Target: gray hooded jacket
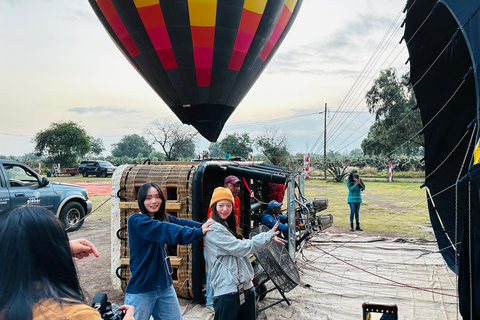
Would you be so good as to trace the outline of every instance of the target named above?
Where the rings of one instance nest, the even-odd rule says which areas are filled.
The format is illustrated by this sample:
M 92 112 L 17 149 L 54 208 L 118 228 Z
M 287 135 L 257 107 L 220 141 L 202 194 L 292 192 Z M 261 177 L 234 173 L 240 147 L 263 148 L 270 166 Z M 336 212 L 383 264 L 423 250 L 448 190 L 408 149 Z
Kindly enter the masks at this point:
M 237 292 L 239 282 L 243 283 L 244 291 L 253 286 L 254 271 L 248 258 L 249 255 L 259 251 L 269 244 L 274 234 L 271 230 L 257 235 L 251 239 L 238 239 L 230 233 L 226 227 L 220 223 L 217 222 L 209 227 L 214 231 L 207 232 L 204 237 L 204 241 L 206 249 L 207 266 L 211 269 L 210 283 L 216 297 L 223 295 Z

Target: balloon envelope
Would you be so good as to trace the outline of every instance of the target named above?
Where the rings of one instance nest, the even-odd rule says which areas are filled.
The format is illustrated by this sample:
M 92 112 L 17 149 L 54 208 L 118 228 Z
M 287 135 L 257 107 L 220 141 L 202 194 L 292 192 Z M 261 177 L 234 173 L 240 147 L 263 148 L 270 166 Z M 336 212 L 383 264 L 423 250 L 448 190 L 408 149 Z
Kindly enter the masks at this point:
M 459 293 L 460 311 L 465 319 L 480 319 L 480 235 L 479 196 L 477 188 L 480 184 L 480 145 L 478 145 L 478 126 L 480 106 L 480 75 L 477 68 L 480 63 L 480 2 L 459 0 L 432 0 L 416 1 L 410 0 L 407 4 L 407 13 L 405 21 L 405 36 L 410 56 L 411 78 L 424 127 L 425 149 L 425 186 L 429 189 L 428 204 L 430 217 L 440 251 L 450 267 L 459 274 Z
M 183 123 L 193 125 L 204 137 L 213 142 L 217 139 L 225 123 L 267 65 L 285 36 L 294 20 L 303 0 L 124 0 L 120 1 L 106 0 L 88 0 L 106 30 L 123 54 Z

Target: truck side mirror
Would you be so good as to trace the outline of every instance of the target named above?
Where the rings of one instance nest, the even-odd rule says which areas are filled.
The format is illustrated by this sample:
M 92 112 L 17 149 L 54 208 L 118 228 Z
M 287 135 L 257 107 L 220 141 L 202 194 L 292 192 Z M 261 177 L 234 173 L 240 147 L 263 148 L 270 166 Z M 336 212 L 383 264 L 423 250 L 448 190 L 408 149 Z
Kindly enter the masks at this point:
M 44 187 L 48 185 L 49 183 L 49 179 L 45 177 L 42 177 L 42 179 L 40 183 L 40 187 Z

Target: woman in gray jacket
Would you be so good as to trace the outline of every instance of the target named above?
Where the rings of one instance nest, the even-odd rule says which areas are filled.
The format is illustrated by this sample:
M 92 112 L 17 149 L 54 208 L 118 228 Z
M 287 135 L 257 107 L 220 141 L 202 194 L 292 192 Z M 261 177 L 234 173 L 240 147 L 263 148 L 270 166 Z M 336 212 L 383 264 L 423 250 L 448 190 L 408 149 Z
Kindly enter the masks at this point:
M 232 213 L 234 200 L 229 188 L 218 187 L 214 190 L 210 204 L 212 210 L 211 219 L 218 223 L 209 226 L 214 232 L 208 232 L 204 237 L 206 252 L 207 265 L 211 267 L 211 284 L 214 294 L 215 319 L 238 319 L 255 320 L 255 292 L 253 284 L 254 271 L 249 261 L 248 256 L 260 250 L 272 240 L 284 244 L 285 240 L 277 237 L 280 231 L 277 231 L 278 223 L 268 232 L 258 234 L 250 240 L 244 239 L 236 231 L 235 217 Z

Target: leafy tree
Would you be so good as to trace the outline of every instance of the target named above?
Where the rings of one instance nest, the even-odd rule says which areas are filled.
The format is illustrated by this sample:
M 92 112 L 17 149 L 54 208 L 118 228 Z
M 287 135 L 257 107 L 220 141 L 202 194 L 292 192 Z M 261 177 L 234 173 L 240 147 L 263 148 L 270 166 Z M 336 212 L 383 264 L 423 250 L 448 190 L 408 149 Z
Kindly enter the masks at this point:
M 208 149 L 211 158 L 221 158 L 223 157 L 223 153 L 219 143 L 211 143 Z
M 252 142 L 247 132 L 242 134 L 242 135 L 235 133 L 233 134 L 229 134 L 219 143 L 223 156 L 223 152 L 231 154 L 232 157 L 239 157 L 244 159 L 248 159 L 248 154 L 254 150 L 251 148 Z
M 163 160 L 164 160 L 165 156 L 160 152 L 158 151 L 154 151 L 150 153 L 149 157 L 152 161 Z
M 366 139 L 362 141 L 361 147 L 365 155 L 387 155 L 393 153 L 399 154 L 414 155 L 418 153 L 419 147 L 424 145 L 423 139 L 410 139 L 415 136 L 421 130 L 422 126 L 420 115 L 418 111 L 411 109 L 416 105 L 416 101 L 412 87 L 409 83 L 409 73 L 405 74 L 399 79 L 394 68 L 390 68 L 381 71 L 380 76 L 375 80 L 373 85 L 366 95 L 366 102 L 370 113 L 375 114 L 375 122 L 370 128 Z
M 91 152 L 92 153 L 96 155 L 100 155 L 104 150 L 105 152 L 105 146 L 104 148 L 103 141 L 99 138 L 95 138 L 91 136 L 89 136 L 89 141 L 92 149 Z
M 288 161 L 289 151 L 287 150 L 288 144 L 288 136 L 285 131 L 281 130 L 277 127 L 265 127 L 264 134 L 256 138 L 255 144 L 261 151 L 264 156 L 267 157 L 267 161 L 273 164 L 277 164 L 277 161 L 279 166 L 288 166 Z
M 112 155 L 115 157 L 122 157 L 127 156 L 125 157 L 135 158 L 139 156 L 142 157 L 148 157 L 153 150 L 153 148 L 145 138 L 136 134 L 129 135 L 123 136 L 121 140 L 117 143 L 112 145 Z
M 195 151 L 195 144 L 194 142 L 197 132 L 192 130 L 185 129 L 183 125 L 175 122 L 169 118 L 155 120 L 152 124 L 152 126 L 145 129 L 145 133 L 151 137 L 154 143 L 158 143 L 165 155 L 167 161 L 174 161 L 182 159 L 190 159 L 194 157 Z
M 172 148 L 172 154 L 174 158 L 174 160 L 186 160 L 188 161 L 195 157 L 195 143 L 191 140 L 189 141 L 184 141 L 181 143 L 174 144 Z
M 341 158 L 342 156 L 342 154 L 340 152 L 336 151 L 330 149 L 330 150 L 327 151 L 327 158 L 332 159 L 337 158 Z
M 351 150 L 348 155 L 350 158 L 355 157 L 359 157 L 363 155 L 363 151 L 359 148 L 354 148 L 356 149 Z
M 84 128 L 72 121 L 67 122 L 62 122 L 52 123 L 49 128 L 37 133 L 33 139 L 35 146 L 34 151 L 35 155 L 40 156 L 45 155 L 46 157 L 45 162 L 48 167 L 59 162 L 62 167 L 76 167 L 78 164 L 78 158 L 83 156 L 91 150 L 90 140 Z

